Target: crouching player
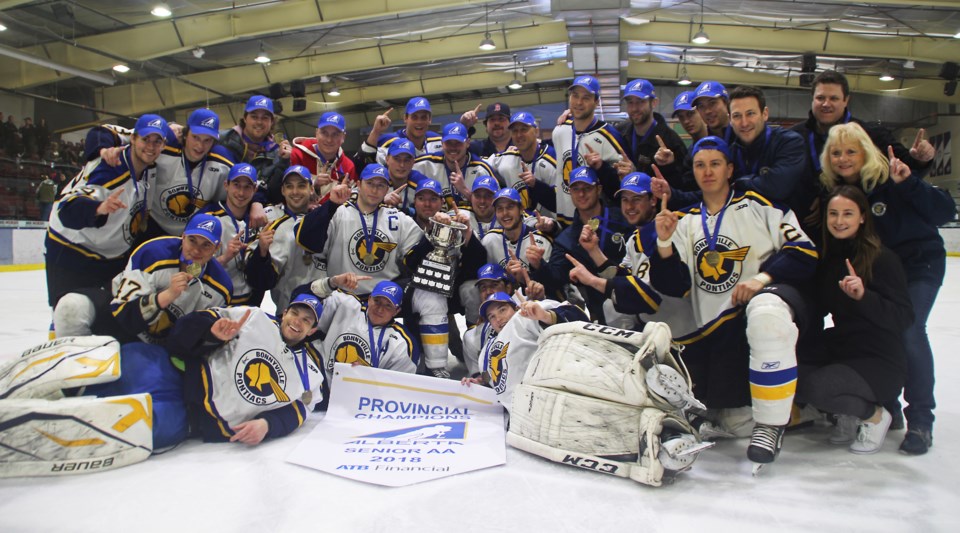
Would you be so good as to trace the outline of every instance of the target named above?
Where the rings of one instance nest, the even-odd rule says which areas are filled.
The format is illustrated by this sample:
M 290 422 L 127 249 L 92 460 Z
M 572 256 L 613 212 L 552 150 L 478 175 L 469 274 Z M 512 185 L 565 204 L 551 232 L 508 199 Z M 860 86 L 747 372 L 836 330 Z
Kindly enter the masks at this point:
M 727 143 L 712 135 L 697 142 L 692 149 L 694 176 L 703 194 L 703 201 L 676 213 L 665 209 L 656 216 L 657 252 L 650 255 L 650 276 L 654 289 L 675 297 L 690 291 L 697 330 L 675 341 L 687 346 L 682 356 L 690 371 L 698 398 L 710 409 L 751 406 L 754 427 L 747 455 L 757 465 L 774 462 L 782 445 L 784 428 L 789 420 L 796 384 L 796 343 L 807 314 L 801 293 L 794 287 L 810 279 L 816 268 L 817 252 L 791 210 L 771 203 L 755 192 L 738 193 L 731 189 L 730 179 L 734 169 Z M 728 428 L 730 421 L 721 420 Z
M 497 292 L 487 298 L 480 306 L 480 314 L 496 332 L 496 336 L 488 340 L 483 348 L 478 362 L 483 373 L 480 378 L 464 378 L 461 382 L 489 384 L 495 391 L 499 401 L 509 413 L 512 407 L 511 402 L 513 392 L 523 377 L 530 361 L 536 351 L 539 334 L 547 327 L 557 323 L 589 320 L 584 312 L 575 306 L 550 300 L 528 301 L 518 294 L 519 304 L 504 292 Z
M 318 298 L 307 294 L 294 299 L 278 321 L 255 307 L 220 308 L 192 313 L 178 321 L 168 342 L 169 352 L 160 346 L 137 343 L 121 345 L 109 337 L 71 337 L 58 339 L 25 352 L 21 358 L 0 365 L 0 476 L 54 475 L 105 470 L 142 461 L 154 450 L 166 448 L 194 436 L 209 442 L 225 441 L 256 445 L 266 438 L 285 436 L 301 426 L 309 409 L 322 399 L 323 376 L 315 354 L 309 353 L 302 341 L 314 332 L 321 307 Z M 171 353 L 182 363 L 182 369 L 174 365 Z M 64 394 L 84 397 L 62 399 Z

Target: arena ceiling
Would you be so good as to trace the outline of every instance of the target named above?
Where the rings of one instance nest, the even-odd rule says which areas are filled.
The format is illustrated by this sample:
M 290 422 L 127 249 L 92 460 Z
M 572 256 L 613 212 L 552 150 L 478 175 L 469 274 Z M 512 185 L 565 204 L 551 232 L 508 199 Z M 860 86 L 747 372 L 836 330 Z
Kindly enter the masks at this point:
M 289 94 L 290 83 L 304 81 L 306 108 L 295 113 L 291 96 L 281 98 L 284 116 L 304 118 L 333 108 L 366 124 L 387 106 L 398 106 L 414 95 L 428 95 L 437 112 L 462 112 L 478 101 L 496 98 L 516 106 L 562 101 L 565 86 L 575 73 L 596 73 L 604 83 L 605 102 L 615 111 L 620 84 L 641 76 L 659 83 L 675 83 L 685 74 L 696 83 L 705 79 L 773 87 L 799 87 L 804 55 L 816 54 L 817 71 L 832 67 L 846 73 L 856 91 L 936 102 L 957 102 L 960 97 L 944 95 L 943 63 L 960 59 L 960 3 L 952 0 L 847 2 L 830 0 L 506 0 L 487 2 L 464 0 L 253 0 L 242 1 L 172 0 L 165 2 L 173 15 L 159 18 L 150 12 L 159 2 L 148 0 L 50 0 L 32 1 L 0 0 L 0 88 L 18 94 L 55 100 L 126 117 L 154 111 L 179 117 L 195 107 L 208 106 L 235 120 L 242 101 L 255 92 L 267 93 L 277 83 Z M 706 45 L 690 42 L 701 27 L 711 40 Z M 490 52 L 477 48 L 488 33 L 497 47 Z M 253 61 L 262 50 L 271 59 L 267 64 Z M 112 69 L 120 63 L 131 69 L 123 74 Z M 518 89 L 507 88 L 515 79 L 523 85 Z M 883 71 L 895 79 L 880 82 Z

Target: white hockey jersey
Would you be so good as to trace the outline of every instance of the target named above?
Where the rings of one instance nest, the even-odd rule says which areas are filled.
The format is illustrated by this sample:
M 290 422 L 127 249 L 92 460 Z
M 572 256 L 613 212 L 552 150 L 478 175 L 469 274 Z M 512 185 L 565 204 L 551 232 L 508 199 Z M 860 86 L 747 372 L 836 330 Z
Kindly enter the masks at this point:
M 218 145 L 214 146 L 208 155 L 201 161 L 195 164 L 188 163 L 180 148 L 167 145 L 157 160 L 156 182 L 150 192 L 148 206 L 151 218 L 169 235 L 177 236 L 181 234 L 189 218 L 209 203 L 225 200 L 226 194 L 224 183 L 233 165 L 226 149 Z
M 312 253 L 300 246 L 296 240 L 295 231 L 302 216 L 293 216 L 285 214 L 266 227 L 274 230 L 274 238 L 269 250 L 272 266 L 277 277 L 276 283 L 270 290 L 271 296 L 278 310 L 285 310 L 291 298 L 291 294 L 296 287 L 309 283 L 316 279 L 326 276 L 326 265 L 321 254 Z M 259 253 L 259 241 L 254 241 L 249 246 L 246 261 L 250 261 L 250 255 Z
M 252 312 L 236 337 L 206 356 L 204 382 L 207 399 L 204 403 L 209 415 L 230 427 L 244 421 L 251 420 L 259 414 L 300 400 L 309 412 L 323 397 L 321 389 L 324 378 L 317 362 L 302 348 L 294 351 L 287 347 L 282 338 L 277 323 L 259 308 L 242 307 L 212 309 L 211 314 L 239 321 L 248 310 Z
M 323 254 L 326 259 L 328 275 L 333 276 L 348 272 L 369 276 L 374 279 L 362 281 L 354 292 L 358 294 L 369 294 L 379 281 L 396 279 L 401 275 L 404 256 L 419 243 L 423 236 L 423 232 L 412 218 L 397 209 L 382 204 L 374 213 L 363 215 L 353 202 L 348 202 L 335 210 L 328 228 L 328 235 Z
M 574 126 L 572 120 L 568 120 L 563 124 L 555 127 L 552 137 L 557 157 L 557 170 L 553 184 L 555 188 L 558 220 L 565 224 L 571 223 L 576 211 L 569 192 L 570 176 L 573 169 L 585 165 L 584 156 L 589 153 L 588 146 L 595 152 L 600 154 L 603 161 L 611 165 L 620 160 L 622 148 L 619 135 L 613 126 L 597 120 L 583 132 L 576 132 L 576 142 L 577 154 L 573 157 Z
M 181 237 L 161 237 L 145 242 L 134 251 L 124 271 L 117 275 L 112 282 L 112 292 L 114 297 L 110 305 L 114 316 L 129 331 L 139 330 L 141 325 L 147 327 L 137 335 L 145 342 L 158 343 L 178 319 L 190 312 L 231 305 L 232 282 L 223 267 L 213 258 L 199 275 L 191 280 L 186 289 L 165 309 L 160 309 L 156 302 L 156 295 L 170 286 L 171 277 L 180 272 Z
M 67 247 L 89 258 L 101 260 L 119 258 L 128 253 L 146 227 L 148 192 L 156 175 L 156 166 L 147 167 L 139 176 L 132 176 L 131 147 L 121 153 L 119 166 L 113 167 L 101 161 L 85 179 L 76 180 L 70 189 L 63 192 L 60 199 L 53 205 L 48 228 L 48 239 L 56 245 Z M 92 223 L 85 227 L 78 227 L 87 217 L 81 211 L 96 209 L 92 204 L 83 209 L 77 209 L 84 202 L 101 202 L 121 188 L 120 200 L 127 206 L 107 215 L 103 224 L 98 226 Z
M 536 230 L 530 230 L 526 224 L 522 224 L 520 238 L 516 241 L 510 241 L 506 236 L 502 228 L 496 228 L 486 233 L 481 242 L 487 253 L 487 263 L 497 263 L 505 267 L 510 258 L 510 253 L 512 251 L 529 272 L 531 268 L 526 256 L 526 251 L 530 244 L 531 233 L 538 246 L 544 249 L 543 263 L 548 262 L 552 252 L 552 241 L 540 232 Z
M 329 375 L 331 376 L 335 363 L 358 363 L 366 366 L 410 373 L 416 372 L 414 344 L 401 325 L 393 321 L 384 327 L 372 326 L 367 319 L 365 304 L 354 295 L 337 291 L 323 299 L 323 309 L 317 329 L 325 333 L 324 340 L 313 342 L 321 345 L 321 353 Z
M 721 261 L 715 265 L 709 264 L 706 255 L 709 249 L 702 222 L 702 203 L 691 206 L 679 212 L 681 217 L 673 237 L 674 246 L 690 275 L 692 285 L 690 289 L 696 326 L 702 327 L 733 308 L 730 293 L 739 282 L 748 280 L 762 271 L 770 275 L 774 282 L 794 281 L 810 279 L 815 269 L 818 255 L 814 244 L 802 230 L 794 213 L 785 207 L 777 206 L 755 192 L 732 192 L 724 211 L 706 217 L 706 226 L 711 235 L 717 234 L 715 249 Z M 722 213 L 720 228 L 716 228 Z
M 524 202 L 523 209 L 533 209 L 539 207 L 532 204 L 528 187 L 519 177 L 523 170 L 523 164 L 532 172 L 536 180 L 552 188 L 556 184 L 557 164 L 555 153 L 553 147 L 542 144 L 537 147 L 537 154 L 532 161 L 524 161 L 520 153 L 515 149 L 510 149 L 490 156 L 485 159 L 493 168 L 497 170 L 507 185 L 519 191 Z
M 522 317 L 518 311 L 496 336 L 486 342 L 482 350 L 478 361 L 481 369 L 488 373 L 491 385 L 497 395 L 499 401 L 509 412 L 512 407 L 512 394 L 523 378 L 528 365 L 538 346 L 537 341 L 543 328 L 539 321 Z M 544 300 L 539 302 L 543 309 L 550 311 L 561 304 L 553 300 Z
M 225 253 L 230 241 L 238 237 L 244 243 L 249 244 L 256 241 L 256 233 L 249 228 L 249 216 L 238 219 L 233 216 L 224 202 L 220 202 L 218 208 L 204 211 L 220 219 L 222 229 L 220 245 L 215 255 L 215 259 Z M 245 254 L 243 248 L 239 253 L 225 265 L 223 265 L 233 284 L 232 304 L 237 305 L 243 305 L 247 303 L 251 296 L 253 289 L 248 283 L 245 273 Z
M 464 206 L 468 205 L 467 199 L 452 187 L 449 177 L 450 171 L 447 167 L 442 153 L 435 153 L 419 157 L 414 165 L 414 169 L 427 177 L 436 181 L 440 184 L 445 198 L 452 198 L 459 205 Z M 480 176 L 497 176 L 492 167 L 484 160 L 472 153 L 468 153 L 469 159 L 465 167 L 460 169 L 465 184 L 468 190 L 472 190 L 473 183 Z

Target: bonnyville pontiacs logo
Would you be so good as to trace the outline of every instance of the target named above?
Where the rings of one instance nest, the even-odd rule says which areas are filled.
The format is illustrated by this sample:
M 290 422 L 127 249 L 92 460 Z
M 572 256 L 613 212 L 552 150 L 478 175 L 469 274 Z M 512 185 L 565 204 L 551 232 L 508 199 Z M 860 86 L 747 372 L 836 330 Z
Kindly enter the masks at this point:
M 708 248 L 706 239 L 699 240 L 694 247 L 696 278 L 697 287 L 707 292 L 717 294 L 729 291 L 740 281 L 742 274 L 742 264 L 749 251 L 750 246 L 740 247 L 732 240 L 720 234 L 717 239 L 715 251 L 719 253 L 719 264 L 711 265 L 707 257 Z
M 287 381 L 287 377 L 279 361 L 271 354 L 261 349 L 254 349 L 248 351 L 241 356 L 236 365 L 234 382 L 240 395 L 249 403 L 260 406 L 267 406 L 277 403 L 289 403 L 291 400 L 284 390 Z
M 367 250 L 367 243 L 364 237 L 364 231 L 361 229 L 354 233 L 349 240 L 348 248 L 349 254 L 355 267 L 360 270 L 366 273 L 380 272 L 385 268 L 387 259 L 389 255 L 398 245 L 389 241 L 389 236 L 380 230 L 377 230 L 370 251 Z
M 192 214 L 206 203 L 203 199 L 202 193 L 195 187 L 193 189 L 193 198 L 189 193 L 189 189 L 187 184 L 181 184 L 162 191 L 160 195 L 160 202 L 164 210 L 173 218 L 179 221 L 187 221 Z
M 328 366 L 328 370 L 332 371 L 335 362 L 350 364 L 357 363 L 364 366 L 370 366 L 369 362 L 372 358 L 369 344 L 367 340 L 361 336 L 351 333 L 345 333 L 337 338 L 334 344 L 334 356 L 329 359 Z
M 506 356 L 509 348 L 509 344 L 499 340 L 494 342 L 491 348 L 490 363 L 490 367 L 489 371 L 494 390 L 501 395 L 505 390 L 509 371 Z

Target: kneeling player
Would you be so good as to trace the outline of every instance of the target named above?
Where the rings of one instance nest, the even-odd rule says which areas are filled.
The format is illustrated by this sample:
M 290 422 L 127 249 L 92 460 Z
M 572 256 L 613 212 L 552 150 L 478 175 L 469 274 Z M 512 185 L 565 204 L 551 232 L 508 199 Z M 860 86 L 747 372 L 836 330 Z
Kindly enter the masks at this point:
M 726 142 L 713 136 L 699 140 L 692 149 L 695 178 L 703 194 L 703 201 L 678 212 L 664 210 L 656 216 L 657 252 L 650 257 L 650 275 L 654 288 L 667 295 L 680 296 L 690 290 L 697 330 L 675 341 L 687 345 L 683 357 L 691 373 L 698 397 L 710 408 L 733 408 L 750 405 L 755 424 L 747 454 L 751 461 L 760 464 L 773 462 L 781 449 L 784 428 L 789 419 L 796 385 L 796 342 L 806 313 L 800 292 L 791 285 L 808 281 L 816 268 L 817 253 L 810 239 L 803 233 L 795 216 L 789 209 L 775 205 L 754 192 L 739 193 L 731 190 L 730 180 L 734 168 Z

